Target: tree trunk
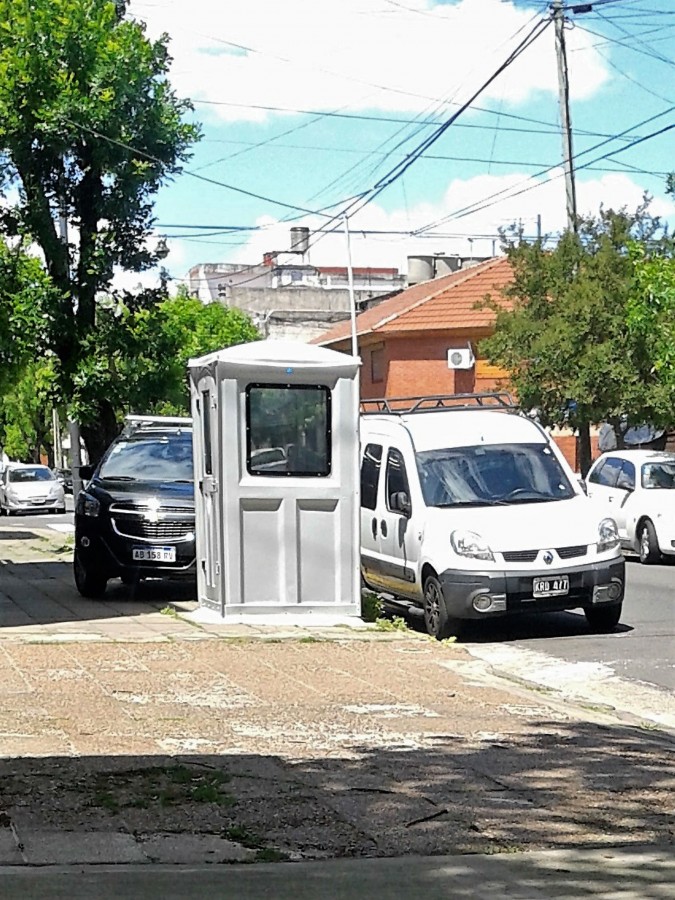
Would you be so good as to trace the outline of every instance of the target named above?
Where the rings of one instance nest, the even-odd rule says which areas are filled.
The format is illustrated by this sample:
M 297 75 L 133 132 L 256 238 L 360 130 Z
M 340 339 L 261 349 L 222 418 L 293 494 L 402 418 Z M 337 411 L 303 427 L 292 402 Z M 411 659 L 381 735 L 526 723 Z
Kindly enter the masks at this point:
M 584 422 L 579 425 L 577 442 L 578 448 L 578 460 L 581 477 L 585 478 L 591 466 L 592 462 L 590 428 L 590 423 Z
M 81 435 L 86 448 L 90 464 L 95 465 L 101 459 L 111 442 L 119 433 L 120 429 L 118 425 L 113 407 L 106 401 L 100 401 L 98 409 L 97 423 L 81 425 Z

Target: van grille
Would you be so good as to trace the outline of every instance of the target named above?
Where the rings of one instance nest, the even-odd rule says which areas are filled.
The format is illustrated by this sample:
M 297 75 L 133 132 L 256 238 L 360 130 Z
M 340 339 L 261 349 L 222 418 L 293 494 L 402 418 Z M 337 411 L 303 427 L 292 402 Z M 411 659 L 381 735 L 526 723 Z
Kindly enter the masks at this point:
M 531 549 L 530 550 L 514 551 L 507 551 L 503 552 L 504 560 L 508 562 L 534 562 L 541 550 Z M 587 545 L 572 546 L 559 548 L 555 548 L 557 553 L 560 558 L 565 560 L 585 556 L 587 552 Z
M 579 545 L 560 548 L 556 548 L 556 551 L 561 559 L 569 559 L 577 557 L 585 556 L 587 552 L 587 545 Z
M 507 551 L 502 554 L 506 562 L 533 562 L 536 558 L 539 552 L 538 550 L 525 550 L 523 551 Z

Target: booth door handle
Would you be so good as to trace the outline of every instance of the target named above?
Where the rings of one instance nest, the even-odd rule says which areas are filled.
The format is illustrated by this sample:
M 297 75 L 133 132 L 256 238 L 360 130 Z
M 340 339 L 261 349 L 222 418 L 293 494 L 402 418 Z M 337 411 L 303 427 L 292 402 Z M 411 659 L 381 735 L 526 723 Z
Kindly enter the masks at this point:
M 382 536 L 386 537 L 388 532 L 387 525 L 386 521 L 383 519 L 380 524 L 380 528 Z
M 371 529 L 373 537 L 374 539 L 377 535 L 377 522 L 376 518 L 373 518 L 371 522 Z

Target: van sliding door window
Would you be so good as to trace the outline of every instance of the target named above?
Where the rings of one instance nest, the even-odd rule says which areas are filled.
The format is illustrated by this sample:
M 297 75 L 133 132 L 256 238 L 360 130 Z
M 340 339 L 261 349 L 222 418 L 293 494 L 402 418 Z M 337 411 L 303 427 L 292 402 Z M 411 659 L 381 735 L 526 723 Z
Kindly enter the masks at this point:
M 399 511 L 393 499 L 396 494 L 403 492 L 410 498 L 410 494 L 406 470 L 403 456 L 399 450 L 392 448 L 388 454 L 386 476 L 386 490 L 387 508 L 391 511 Z
M 377 505 L 377 499 L 382 457 L 382 446 L 375 444 L 369 444 L 365 447 L 361 468 L 361 506 L 368 509 L 375 510 Z
M 212 456 L 211 414 L 210 391 L 202 391 L 202 440 L 204 460 L 204 475 L 213 475 Z
M 324 477 L 330 475 L 332 456 L 331 407 L 331 392 L 327 386 L 251 384 L 246 388 L 246 452 L 247 472 L 252 475 L 271 477 Z

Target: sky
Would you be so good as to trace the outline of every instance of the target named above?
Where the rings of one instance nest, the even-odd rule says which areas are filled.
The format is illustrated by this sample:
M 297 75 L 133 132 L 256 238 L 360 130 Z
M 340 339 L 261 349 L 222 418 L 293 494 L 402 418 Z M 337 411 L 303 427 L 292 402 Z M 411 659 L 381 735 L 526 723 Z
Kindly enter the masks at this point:
M 527 236 L 559 234 L 567 224 L 555 41 L 548 3 L 531 0 L 160 0 L 131 0 L 128 14 L 145 25 L 148 36 L 170 35 L 171 81 L 178 96 L 190 98 L 203 135 L 183 173 L 161 189 L 156 202 L 156 235 L 165 237 L 170 251 L 165 263 L 175 285 L 182 283 L 190 267 L 203 263 L 258 264 L 265 252 L 280 251 L 279 261 L 291 263 L 289 228 L 304 224 L 311 229 L 309 260 L 316 265 L 347 265 L 346 214 L 354 266 L 393 266 L 405 273 L 407 255 L 437 253 L 488 256 L 500 251 L 499 231 L 516 223 Z M 675 170 L 675 3 L 671 0 L 597 0 L 586 13 L 565 0 L 565 28 L 578 211 L 596 216 L 602 207 L 636 209 L 646 192 L 652 199 L 650 210 L 675 225 L 675 201 L 665 193 L 666 173 Z M 154 274 L 124 276 L 128 286 L 152 281 Z

